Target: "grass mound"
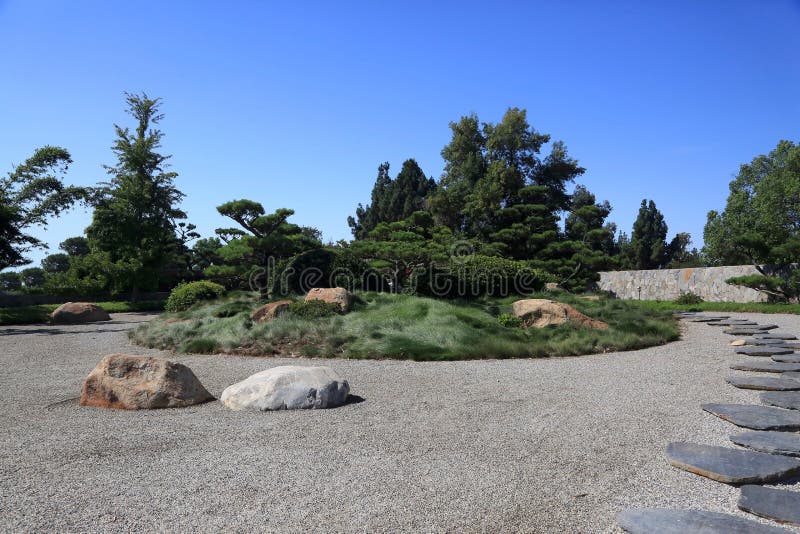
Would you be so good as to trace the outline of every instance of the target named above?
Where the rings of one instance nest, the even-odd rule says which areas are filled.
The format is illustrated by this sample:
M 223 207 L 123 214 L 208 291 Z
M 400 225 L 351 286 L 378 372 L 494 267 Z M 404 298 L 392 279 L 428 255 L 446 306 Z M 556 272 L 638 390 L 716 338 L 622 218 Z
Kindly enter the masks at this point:
M 199 353 L 220 352 L 259 355 L 276 354 L 327 357 L 433 360 L 562 356 L 636 349 L 664 343 L 679 338 L 678 325 L 669 312 L 649 310 L 611 299 L 590 300 L 567 296 L 557 297 L 586 314 L 609 324 L 608 330 L 595 330 L 566 325 L 536 329 L 518 328 L 503 315 L 510 312 L 512 302 L 518 298 L 480 300 L 467 302 L 438 300 L 405 295 L 361 293 L 362 301 L 350 314 L 315 317 L 306 317 L 289 312 L 265 323 L 253 324 L 248 314 L 258 306 L 257 294 L 239 293 L 216 301 L 201 303 L 186 311 L 162 316 L 133 330 L 130 335 L 135 342 L 153 348 Z

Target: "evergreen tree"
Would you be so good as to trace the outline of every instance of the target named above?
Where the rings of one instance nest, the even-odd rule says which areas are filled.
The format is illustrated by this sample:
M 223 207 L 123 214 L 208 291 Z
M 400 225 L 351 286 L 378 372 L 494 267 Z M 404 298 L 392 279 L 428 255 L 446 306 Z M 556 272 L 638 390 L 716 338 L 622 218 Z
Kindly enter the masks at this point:
M 36 150 L 33 155 L 22 164 L 17 166 L 4 178 L 0 178 L 0 270 L 7 268 L 29 264 L 30 260 L 24 256 L 30 250 L 36 248 L 47 248 L 43 242 L 27 233 L 32 226 L 46 227 L 48 217 L 58 215 L 79 200 L 85 200 L 89 194 L 89 189 L 63 185 L 63 177 L 72 161 L 70 154 L 65 148 L 46 146 Z
M 76 257 L 84 256 L 90 253 L 90 249 L 88 241 L 85 237 L 80 236 L 69 238 L 59 244 L 59 248 L 69 256 Z
M 57 253 L 46 256 L 41 262 L 42 269 L 48 274 L 58 274 L 67 272 L 70 266 L 69 257 L 67 254 L 61 253 Z
M 633 230 L 629 244 L 626 248 L 628 267 L 639 270 L 656 269 L 663 267 L 668 261 L 666 237 L 668 229 L 662 213 L 658 210 L 653 200 L 643 199 L 636 219 L 633 226 Z
M 138 95 L 126 94 L 127 111 L 137 122 L 135 132 L 115 124 L 117 139 L 111 149 L 117 157 L 117 164 L 105 167 L 111 178 L 100 191 L 92 221 L 87 233 L 92 251 L 104 255 L 105 259 L 101 264 L 112 263 L 115 276 L 115 288 L 130 289 L 135 300 L 140 289 L 155 289 L 164 276 L 164 269 L 174 258 L 177 246 L 176 230 L 179 220 L 186 218 L 186 214 L 176 206 L 184 196 L 173 183 L 178 173 L 168 171 L 167 159 L 171 156 L 159 154 L 163 133 L 154 128 L 164 117 L 159 113 L 160 99 L 151 99 L 146 94 Z
M 379 224 L 399 221 L 424 208 L 426 196 L 435 188 L 435 181 L 427 177 L 414 159 L 408 159 L 403 164 L 401 171 L 393 181 L 389 174 L 389 163 L 384 163 L 379 166 L 377 178 L 371 196 L 371 203 L 365 207 L 359 204 L 356 213 L 356 217 L 348 217 L 348 223 L 356 239 L 362 239 Z

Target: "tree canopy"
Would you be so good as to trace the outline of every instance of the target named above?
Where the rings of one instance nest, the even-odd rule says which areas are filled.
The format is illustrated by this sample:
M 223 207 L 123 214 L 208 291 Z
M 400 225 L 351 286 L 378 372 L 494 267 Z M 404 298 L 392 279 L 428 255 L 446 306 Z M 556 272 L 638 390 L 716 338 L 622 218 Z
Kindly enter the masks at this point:
M 43 242 L 28 233 L 33 226 L 45 227 L 49 217 L 59 215 L 79 200 L 85 200 L 89 194 L 89 189 L 72 186 L 66 186 L 63 182 L 63 177 L 72 161 L 69 152 L 64 148 L 52 146 L 45 146 L 36 150 L 33 155 L 22 164 L 17 166 L 5 177 L 0 179 L 0 270 L 25 265 L 31 262 L 25 255 L 31 250 L 37 248 L 47 248 Z

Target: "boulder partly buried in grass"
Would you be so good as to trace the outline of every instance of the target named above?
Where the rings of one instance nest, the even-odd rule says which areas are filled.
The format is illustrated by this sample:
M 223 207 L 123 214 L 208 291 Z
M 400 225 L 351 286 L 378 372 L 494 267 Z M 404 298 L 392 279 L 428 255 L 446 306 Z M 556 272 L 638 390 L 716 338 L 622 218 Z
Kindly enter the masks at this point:
M 274 319 L 282 313 L 288 310 L 293 301 L 290 300 L 282 300 L 274 302 L 268 303 L 258 308 L 251 313 L 250 317 L 253 322 L 260 323 Z
M 351 292 L 344 288 L 338 287 L 334 288 L 312 288 L 305 297 L 305 301 L 312 301 L 316 300 L 337 305 L 341 313 L 347 313 L 351 308 L 355 298 Z
M 182 364 L 164 359 L 120 354 L 106 356 L 84 380 L 79 403 L 83 406 L 131 410 L 182 407 L 210 401 L 215 399 L 203 386 L 191 370 Z
M 110 315 L 101 307 L 95 304 L 86 302 L 68 302 L 63 304 L 51 313 L 51 323 L 56 324 L 71 324 L 86 323 L 111 320 Z
M 270 411 L 274 410 L 332 408 L 345 403 L 349 393 L 349 383 L 328 367 L 279 366 L 253 375 L 242 381 L 225 388 L 219 400 L 227 407 L 234 410 L 249 410 Z
M 590 318 L 567 304 L 547 299 L 524 299 L 513 303 L 512 307 L 513 315 L 521 319 L 524 327 L 542 328 L 546 326 L 570 323 L 591 328 L 602 329 L 608 329 L 608 323 Z

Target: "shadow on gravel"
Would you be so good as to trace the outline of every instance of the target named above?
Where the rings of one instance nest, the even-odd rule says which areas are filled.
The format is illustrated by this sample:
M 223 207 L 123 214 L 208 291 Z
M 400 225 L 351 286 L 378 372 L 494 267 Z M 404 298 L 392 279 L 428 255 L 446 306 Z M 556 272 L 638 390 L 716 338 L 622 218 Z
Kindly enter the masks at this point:
M 14 327 L 4 328 L 0 327 L 0 337 L 8 335 L 41 334 L 53 335 L 64 334 L 81 334 L 104 333 L 127 331 L 129 327 L 115 328 L 109 328 L 89 330 L 65 330 L 56 326 L 41 325 L 43 326 L 36 328 L 12 328 Z M 131 323 L 115 323 L 119 326 L 126 325 Z M 104 323 L 108 325 L 113 325 L 113 323 Z
M 341 406 L 345 406 L 353 404 L 358 404 L 364 402 L 366 399 L 360 396 L 356 395 L 349 394 L 346 399 L 344 404 Z

